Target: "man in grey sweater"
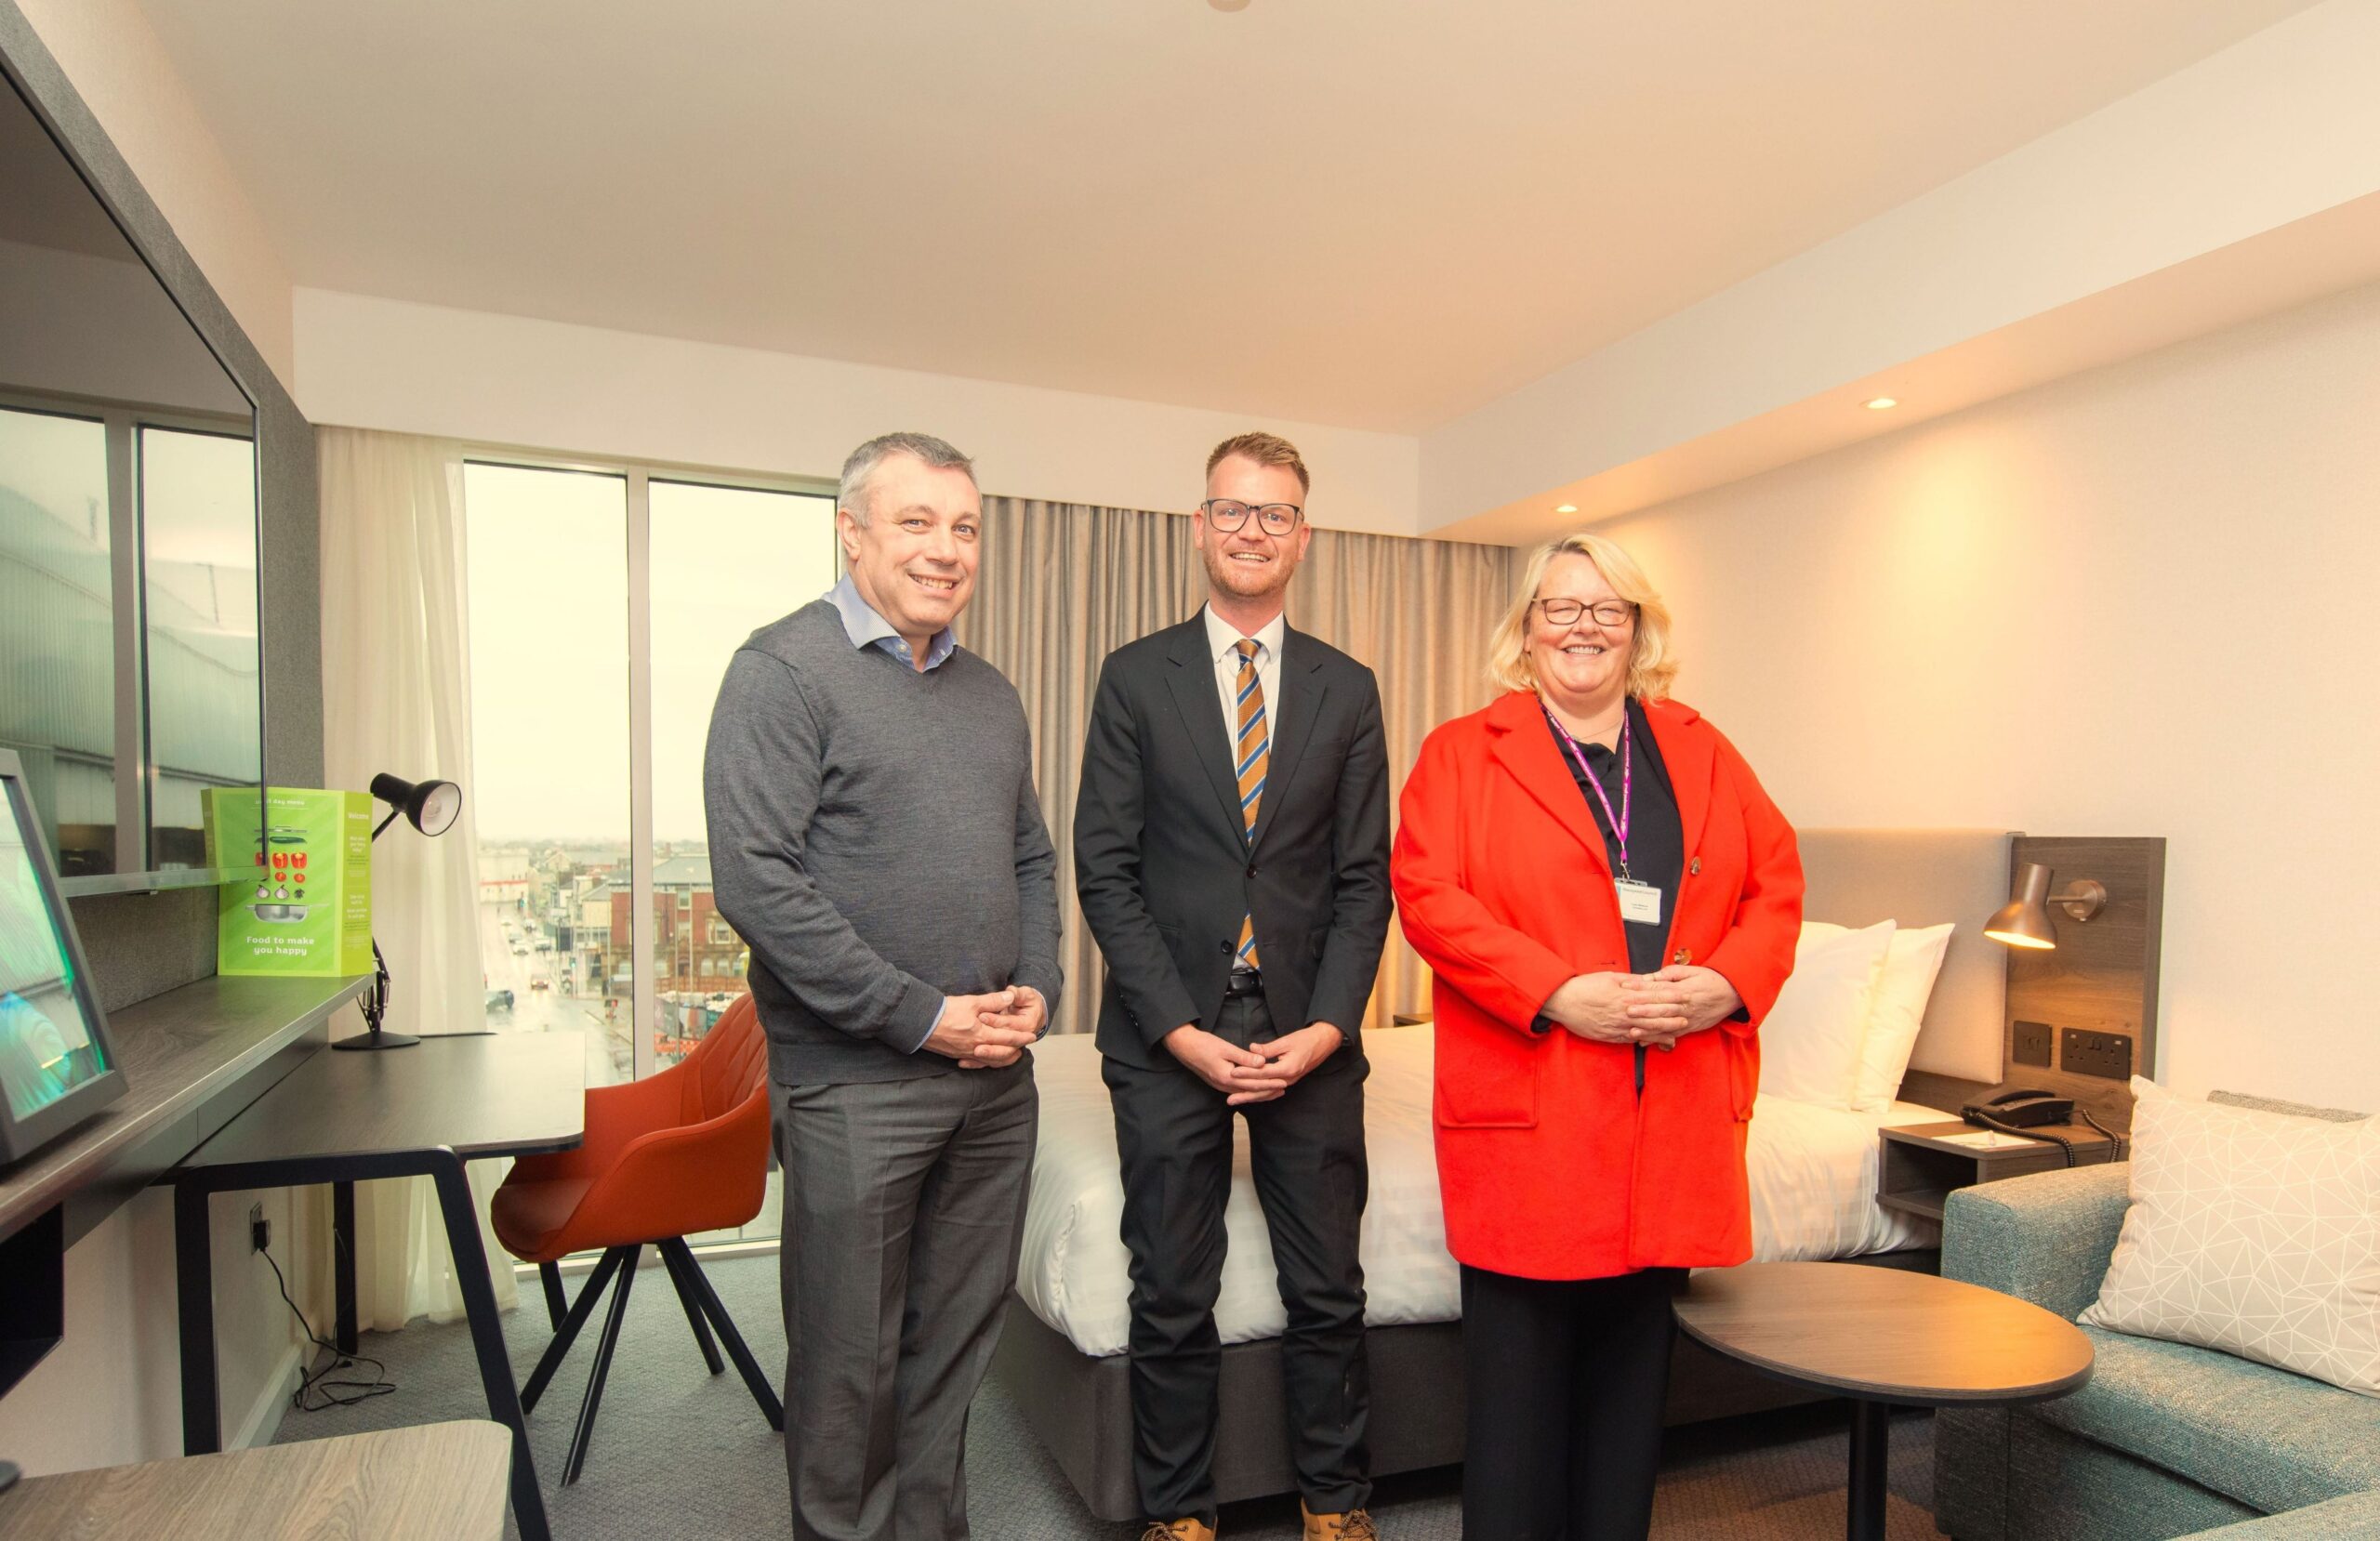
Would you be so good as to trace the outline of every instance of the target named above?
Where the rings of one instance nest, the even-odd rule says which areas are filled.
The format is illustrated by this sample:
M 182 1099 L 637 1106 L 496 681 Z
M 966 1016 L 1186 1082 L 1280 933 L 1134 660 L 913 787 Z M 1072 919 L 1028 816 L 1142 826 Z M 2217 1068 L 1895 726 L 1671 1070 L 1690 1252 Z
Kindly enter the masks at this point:
M 1027 1047 L 1046 1026 L 1061 983 L 1054 853 L 1038 805 L 1026 725 L 1016 690 L 995 667 L 956 646 L 950 627 L 974 587 L 982 512 L 970 461 L 945 441 L 897 433 L 863 444 L 844 465 L 837 521 L 848 573 L 829 595 L 756 632 L 730 662 L 709 730 L 704 784 L 718 908 L 751 948 L 750 984 L 769 1042 L 776 1145 L 784 1174 L 780 1283 L 787 1340 L 786 1445 L 795 1535 L 802 1541 L 956 1541 L 968 1535 L 962 1459 L 968 1407 L 987 1366 L 1017 1260 L 1038 1111 Z

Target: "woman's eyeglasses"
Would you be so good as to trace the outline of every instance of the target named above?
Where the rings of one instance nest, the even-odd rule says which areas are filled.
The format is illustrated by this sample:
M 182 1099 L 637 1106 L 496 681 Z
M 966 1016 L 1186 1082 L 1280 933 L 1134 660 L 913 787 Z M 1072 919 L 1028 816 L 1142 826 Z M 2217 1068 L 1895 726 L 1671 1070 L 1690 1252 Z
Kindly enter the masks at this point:
M 1615 629 L 1627 624 L 1635 614 L 1638 607 L 1633 603 L 1615 600 L 1599 602 L 1591 606 L 1573 599 L 1532 599 L 1531 606 L 1539 611 L 1550 625 L 1560 626 L 1575 625 L 1583 613 L 1591 613 L 1597 626 Z

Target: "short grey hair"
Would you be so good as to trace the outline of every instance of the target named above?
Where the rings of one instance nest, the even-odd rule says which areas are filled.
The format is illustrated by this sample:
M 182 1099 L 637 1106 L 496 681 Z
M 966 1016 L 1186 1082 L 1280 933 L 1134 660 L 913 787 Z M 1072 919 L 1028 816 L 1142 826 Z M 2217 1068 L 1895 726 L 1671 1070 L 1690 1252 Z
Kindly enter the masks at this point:
M 881 435 L 862 444 L 850 454 L 841 468 L 837 507 L 849 511 L 858 522 L 865 524 L 871 514 L 867 503 L 868 484 L 878 468 L 892 454 L 909 454 L 932 469 L 960 469 L 973 481 L 973 461 L 944 440 L 927 434 L 903 431 Z

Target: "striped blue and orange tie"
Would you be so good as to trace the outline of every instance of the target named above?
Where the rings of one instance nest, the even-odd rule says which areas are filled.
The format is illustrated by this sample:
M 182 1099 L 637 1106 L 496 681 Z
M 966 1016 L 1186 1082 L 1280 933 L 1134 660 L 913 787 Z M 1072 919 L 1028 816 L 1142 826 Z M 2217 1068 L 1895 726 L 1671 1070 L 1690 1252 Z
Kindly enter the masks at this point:
M 1269 728 L 1257 660 L 1259 643 L 1244 639 L 1236 644 L 1240 662 L 1236 683 L 1236 758 L 1244 837 L 1252 840 L 1265 784 L 1269 752 Z M 1251 915 L 1244 915 L 1235 959 L 1235 968 L 1252 969 L 1260 968 Z

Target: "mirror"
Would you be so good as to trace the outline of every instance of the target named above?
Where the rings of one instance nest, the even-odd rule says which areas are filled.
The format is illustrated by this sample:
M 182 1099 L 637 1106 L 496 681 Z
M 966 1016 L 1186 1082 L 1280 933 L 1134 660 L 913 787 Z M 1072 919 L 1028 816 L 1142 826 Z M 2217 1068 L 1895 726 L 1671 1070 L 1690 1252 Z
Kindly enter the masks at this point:
M 20 756 L 39 820 L 68 892 L 154 886 L 157 875 L 205 882 L 201 795 L 206 788 L 260 784 L 262 714 L 258 575 L 258 529 L 253 408 L 13 85 L 0 86 L 0 744 Z

